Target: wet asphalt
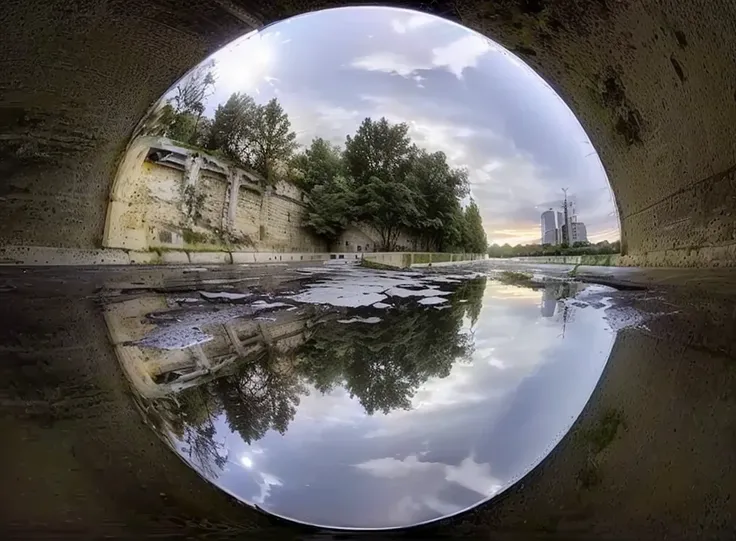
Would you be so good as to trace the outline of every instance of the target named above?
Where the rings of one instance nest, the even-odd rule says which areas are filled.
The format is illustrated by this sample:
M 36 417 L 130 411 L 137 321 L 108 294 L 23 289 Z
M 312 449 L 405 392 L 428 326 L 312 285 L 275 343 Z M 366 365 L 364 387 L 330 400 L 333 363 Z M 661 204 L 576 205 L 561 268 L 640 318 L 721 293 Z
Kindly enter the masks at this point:
M 3 435 L 2 494 L 0 501 L 0 528 L 5 538 L 198 537 L 253 539 L 326 538 L 334 534 L 288 524 L 243 505 L 204 480 L 172 453 L 145 423 L 115 355 L 103 317 L 103 306 L 112 299 L 161 292 L 219 289 L 228 285 L 266 291 L 298 287 L 307 278 L 295 267 L 277 266 L 250 268 L 0 268 L 0 382 L 0 431 Z M 383 532 L 373 537 L 433 536 L 532 539 L 735 539 L 736 504 L 731 496 L 736 488 L 736 283 L 730 270 L 641 270 L 580 267 L 574 278 L 621 288 L 614 296 L 618 306 L 646 315 L 642 324 L 619 330 L 603 374 L 589 402 L 566 436 L 537 468 L 501 496 L 463 515 L 408 532 Z M 523 267 L 511 262 L 481 263 L 479 269 L 504 268 L 565 276 L 572 267 Z

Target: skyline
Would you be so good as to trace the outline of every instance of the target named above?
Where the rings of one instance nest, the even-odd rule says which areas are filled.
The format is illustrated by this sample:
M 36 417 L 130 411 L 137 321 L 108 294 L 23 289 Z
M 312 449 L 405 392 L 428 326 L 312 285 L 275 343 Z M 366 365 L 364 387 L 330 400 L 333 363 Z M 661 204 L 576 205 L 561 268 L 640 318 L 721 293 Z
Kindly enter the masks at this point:
M 578 120 L 548 85 L 518 58 L 493 42 L 465 28 L 439 18 L 410 11 L 387 8 L 362 7 L 327 10 L 293 18 L 240 38 L 213 55 L 217 85 L 205 108 L 211 117 L 218 103 L 224 102 L 234 92 L 247 92 L 260 104 L 276 97 L 289 115 L 299 143 L 304 147 L 317 136 L 341 145 L 365 117 L 408 123 L 412 140 L 429 151 L 444 151 L 451 166 L 468 168 L 472 196 L 479 205 L 489 243 L 528 244 L 539 240 L 539 213 L 550 206 L 560 206 L 559 186 L 569 186 L 577 195 L 575 205 L 590 210 L 586 217 L 591 242 L 618 239 L 618 220 L 606 174 Z

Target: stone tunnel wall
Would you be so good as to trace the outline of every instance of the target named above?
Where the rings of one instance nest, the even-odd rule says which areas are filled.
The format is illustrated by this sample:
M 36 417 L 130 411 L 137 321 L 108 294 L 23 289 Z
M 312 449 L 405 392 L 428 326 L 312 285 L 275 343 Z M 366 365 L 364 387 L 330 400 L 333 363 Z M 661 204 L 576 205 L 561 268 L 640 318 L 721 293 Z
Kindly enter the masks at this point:
M 736 177 L 736 4 L 728 0 L 685 2 L 678 0 L 502 0 L 491 2 L 458 0 L 427 3 L 404 0 L 391 5 L 417 8 L 457 21 L 498 41 L 524 59 L 559 93 L 578 116 L 600 155 L 615 194 L 621 222 L 622 244 L 628 263 L 703 266 L 736 264 Z M 190 68 L 228 42 L 260 26 L 315 9 L 351 5 L 348 1 L 310 0 L 208 0 L 174 6 L 165 0 L 87 0 L 70 4 L 63 0 L 30 0 L 0 5 L 0 55 L 5 61 L 0 80 L 0 245 L 95 248 L 102 244 L 107 198 L 120 161 L 139 121 L 162 94 Z

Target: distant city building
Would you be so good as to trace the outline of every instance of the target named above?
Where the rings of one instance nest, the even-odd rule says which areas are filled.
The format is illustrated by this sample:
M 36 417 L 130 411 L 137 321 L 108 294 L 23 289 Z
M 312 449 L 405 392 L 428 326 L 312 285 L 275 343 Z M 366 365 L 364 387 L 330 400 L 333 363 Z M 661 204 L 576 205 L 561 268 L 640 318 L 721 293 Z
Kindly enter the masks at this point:
M 577 216 L 571 203 L 568 205 L 566 197 L 563 207 L 563 211 L 556 211 L 551 208 L 541 214 L 541 244 L 559 245 L 567 242 L 571 245 L 576 242 L 588 242 L 587 230 L 584 223 L 577 221 Z M 565 222 L 566 215 L 568 222 Z
M 572 234 L 571 237 L 572 242 L 587 242 L 588 240 L 586 227 L 583 222 L 573 222 L 571 225 Z
M 541 214 L 541 244 L 557 244 L 558 228 L 557 217 L 556 212 L 550 209 Z
M 564 213 L 558 210 L 556 214 L 557 218 L 557 225 L 556 240 L 553 244 L 561 244 L 563 241 L 562 232 L 562 228 L 564 224 Z

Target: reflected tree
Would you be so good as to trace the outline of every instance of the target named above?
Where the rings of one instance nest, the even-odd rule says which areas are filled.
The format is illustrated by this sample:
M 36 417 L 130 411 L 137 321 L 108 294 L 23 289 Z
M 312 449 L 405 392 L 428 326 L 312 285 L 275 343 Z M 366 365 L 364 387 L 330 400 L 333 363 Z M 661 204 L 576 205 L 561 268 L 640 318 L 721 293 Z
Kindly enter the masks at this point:
M 379 412 L 387 413 L 397 408 L 408 409 L 411 405 L 411 400 L 418 388 L 431 377 L 443 378 L 449 375 L 453 363 L 467 359 L 472 352 L 472 336 L 462 331 L 463 319 L 467 314 L 474 322 L 479 314 L 485 282 L 485 278 L 466 283 L 454 292 L 447 309 L 439 310 L 431 308 L 417 310 L 412 301 L 408 301 L 387 312 L 379 324 L 344 324 L 334 321 L 323 323 L 315 332 L 312 338 L 300 349 L 298 369 L 320 392 L 326 393 L 338 385 L 344 385 L 352 397 L 356 397 L 368 414 Z
M 175 396 L 165 398 L 159 410 L 163 410 L 169 429 L 184 446 L 184 451 L 188 456 L 193 465 L 209 478 L 217 477 L 227 461 L 227 452 L 223 442 L 216 441 L 216 428 L 214 422 L 223 409 L 216 394 L 207 386 L 201 386 L 184 390 Z
M 294 416 L 301 396 L 307 392 L 298 375 L 293 369 L 292 363 L 279 363 L 275 355 L 268 353 L 257 360 L 245 362 L 238 367 L 235 374 L 218 379 L 213 384 L 222 406 L 229 428 L 240 435 L 246 443 L 251 443 L 263 437 L 269 429 L 273 429 L 283 434 Z
M 475 327 L 481 312 L 482 306 L 483 294 L 485 290 L 487 281 L 487 277 L 481 277 L 473 280 L 465 281 L 458 289 L 455 294 L 457 298 L 465 301 L 462 305 L 464 308 L 464 315 L 470 319 L 471 323 L 471 327 Z
M 308 340 L 287 354 L 268 347 L 256 354 L 232 364 L 229 372 L 216 379 L 160 400 L 157 408 L 169 430 L 182 444 L 192 463 L 210 477 L 216 476 L 226 463 L 227 456 L 222 443 L 216 441 L 216 419 L 224 419 L 229 428 L 249 444 L 261 439 L 270 429 L 284 433 L 294 417 L 302 395 L 307 393 L 307 382 L 323 394 L 341 385 L 357 399 L 368 414 L 411 408 L 411 400 L 421 385 L 431 378 L 443 378 L 449 375 L 454 363 L 468 360 L 473 348 L 473 336 L 463 328 L 466 317 L 475 325 L 481 309 L 486 280 L 482 278 L 458 284 L 442 308 L 416 306 L 416 299 L 405 299 L 383 314 L 378 324 L 340 323 L 332 316 L 313 320 Z

